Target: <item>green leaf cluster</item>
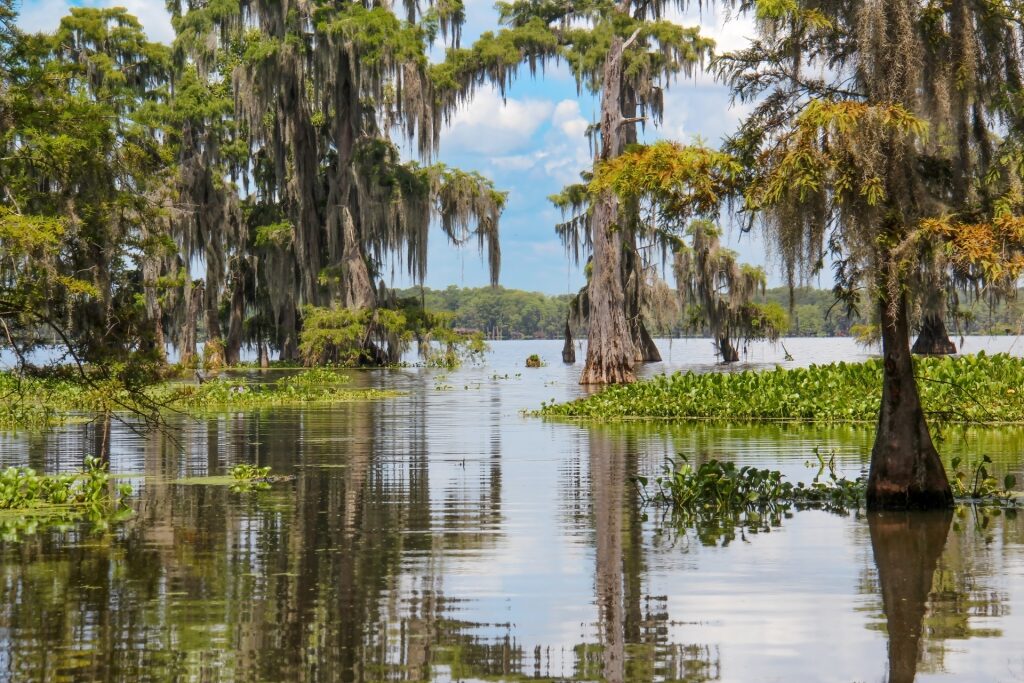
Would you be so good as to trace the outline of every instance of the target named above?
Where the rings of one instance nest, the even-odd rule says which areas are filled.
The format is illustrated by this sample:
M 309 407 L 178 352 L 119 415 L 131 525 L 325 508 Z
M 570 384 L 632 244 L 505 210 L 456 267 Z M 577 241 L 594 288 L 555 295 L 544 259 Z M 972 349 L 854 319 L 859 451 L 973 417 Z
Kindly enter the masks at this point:
M 846 363 L 764 371 L 688 373 L 664 375 L 628 386 L 612 387 L 599 394 L 568 403 L 543 405 L 540 415 L 602 420 L 651 419 L 749 421 L 793 421 L 835 423 L 877 421 L 884 361 L 874 359 L 861 363 Z M 1004 424 L 1024 422 L 1024 360 L 1003 354 L 981 354 L 956 358 L 915 358 L 915 370 L 924 410 L 933 421 L 950 423 Z

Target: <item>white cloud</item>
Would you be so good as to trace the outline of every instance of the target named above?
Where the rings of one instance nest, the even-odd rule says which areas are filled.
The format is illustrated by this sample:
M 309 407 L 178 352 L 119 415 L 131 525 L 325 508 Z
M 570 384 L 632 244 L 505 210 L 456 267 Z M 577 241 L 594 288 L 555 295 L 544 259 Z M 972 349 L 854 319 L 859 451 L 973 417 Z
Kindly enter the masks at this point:
M 528 147 L 534 134 L 550 116 L 553 106 L 550 101 L 527 99 L 520 100 L 509 98 L 503 100 L 495 88 L 480 90 L 469 104 L 458 111 L 453 117 L 442 134 L 442 148 L 445 152 L 458 151 L 469 151 L 488 154 L 503 154 Z
M 589 144 L 585 136 L 588 123 L 582 115 L 578 101 L 566 99 L 553 104 L 548 129 L 541 140 L 530 142 L 531 151 L 513 155 L 494 157 L 490 162 L 498 169 L 515 172 L 531 171 L 534 176 L 544 176 L 555 181 L 558 186 L 578 182 L 580 172 L 591 165 Z
M 574 138 L 581 138 L 585 135 L 588 124 L 587 120 L 582 117 L 579 102 L 575 100 L 566 99 L 561 101 L 556 105 L 552 119 L 552 124 L 561 130 L 567 137 Z
M 537 159 L 536 154 L 525 154 L 523 155 L 515 155 L 500 157 L 495 157 L 492 161 L 495 167 L 503 170 L 516 171 L 522 171 L 530 169 L 536 165 Z
M 162 0 L 86 0 L 75 5 L 91 7 L 124 7 L 131 14 L 138 18 L 150 40 L 167 43 L 173 40 L 174 34 L 169 15 Z M 67 0 L 24 0 L 21 6 L 18 21 L 19 26 L 24 30 L 30 32 L 50 32 L 55 30 L 63 17 L 69 14 L 72 3 Z

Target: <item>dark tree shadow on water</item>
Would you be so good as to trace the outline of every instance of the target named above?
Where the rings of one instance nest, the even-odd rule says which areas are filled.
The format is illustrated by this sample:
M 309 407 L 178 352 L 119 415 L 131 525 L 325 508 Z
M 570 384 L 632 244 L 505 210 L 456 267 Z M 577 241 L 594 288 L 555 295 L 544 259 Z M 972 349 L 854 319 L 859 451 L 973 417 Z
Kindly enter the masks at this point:
M 929 512 L 889 512 L 869 513 L 868 519 L 871 542 L 885 612 L 888 637 L 888 683 L 912 683 L 916 677 L 921 647 L 922 626 L 937 564 L 945 546 L 953 516 L 952 510 Z

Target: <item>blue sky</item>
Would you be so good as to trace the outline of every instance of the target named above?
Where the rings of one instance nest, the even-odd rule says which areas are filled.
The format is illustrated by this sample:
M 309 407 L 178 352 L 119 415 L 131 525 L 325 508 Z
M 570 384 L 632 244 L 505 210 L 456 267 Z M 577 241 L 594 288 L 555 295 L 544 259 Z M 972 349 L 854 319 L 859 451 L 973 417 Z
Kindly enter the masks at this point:
M 595 100 L 588 94 L 577 96 L 575 83 L 565 67 L 550 68 L 534 80 L 525 72 L 503 99 L 495 90 L 484 90 L 453 117 L 441 136 L 440 161 L 465 169 L 480 171 L 510 195 L 501 226 L 503 258 L 501 285 L 555 294 L 578 290 L 583 281 L 581 269 L 571 265 L 552 228 L 561 215 L 545 198 L 578 178 L 579 172 L 590 165 L 590 153 L 583 132 L 594 116 Z M 691 79 L 680 79 L 666 93 L 665 119 L 659 129 L 648 128 L 644 136 L 649 140 L 666 137 L 687 142 L 700 138 L 713 145 L 734 129 L 744 112 L 730 104 L 727 90 L 702 72 Z M 27 30 L 53 30 L 70 5 L 123 6 L 140 18 L 152 40 L 171 41 L 173 35 L 163 0 L 22 0 L 20 23 Z M 474 248 L 459 250 L 449 246 L 438 230 L 431 237 L 427 286 L 481 286 L 488 282 L 487 270 Z M 720 50 L 736 49 L 755 31 L 749 20 L 732 18 L 707 8 L 673 18 L 683 25 L 700 25 L 703 32 L 716 40 Z M 466 0 L 467 19 L 462 44 L 468 44 L 483 31 L 495 28 L 497 17 L 492 0 Z M 746 261 L 767 267 L 773 283 L 779 283 L 777 271 L 767 259 L 761 237 L 726 231 L 731 245 Z M 388 276 L 396 286 L 408 284 L 397 265 Z

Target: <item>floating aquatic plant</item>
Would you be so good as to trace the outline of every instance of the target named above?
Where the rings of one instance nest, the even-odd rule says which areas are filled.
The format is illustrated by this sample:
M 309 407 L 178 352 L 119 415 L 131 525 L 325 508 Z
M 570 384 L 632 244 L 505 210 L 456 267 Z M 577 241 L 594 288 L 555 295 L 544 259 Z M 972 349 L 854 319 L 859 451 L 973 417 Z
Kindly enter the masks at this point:
M 83 521 L 91 522 L 93 529 L 107 529 L 109 524 L 129 516 L 131 511 L 125 500 L 132 492 L 131 486 L 125 482 L 114 484 L 106 464 L 98 458 L 86 458 L 82 471 L 50 475 L 39 474 L 29 467 L 9 467 L 0 472 L 0 540 L 11 541 L 34 533 L 43 527 L 68 526 Z
M 838 363 L 805 368 L 729 373 L 680 373 L 664 375 L 630 385 L 611 387 L 598 394 L 563 404 L 542 404 L 540 415 L 608 420 L 629 419 L 705 419 L 739 421 L 875 422 L 878 418 L 883 360 L 872 359 L 862 363 Z M 934 422 L 995 424 L 1024 423 L 1024 360 L 1004 354 L 981 354 L 956 358 L 916 358 L 915 369 L 925 411 Z

